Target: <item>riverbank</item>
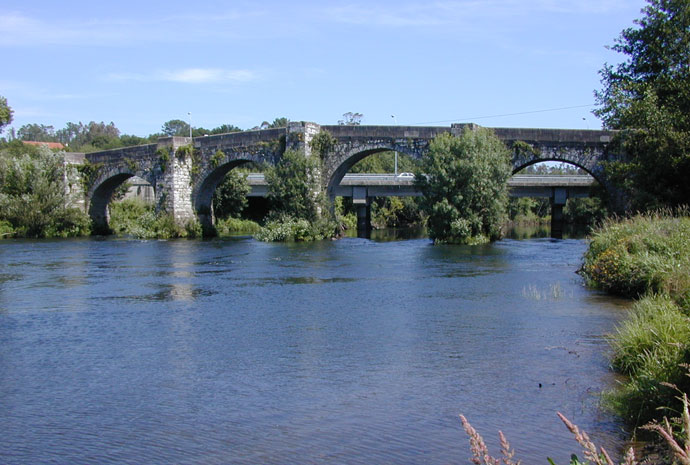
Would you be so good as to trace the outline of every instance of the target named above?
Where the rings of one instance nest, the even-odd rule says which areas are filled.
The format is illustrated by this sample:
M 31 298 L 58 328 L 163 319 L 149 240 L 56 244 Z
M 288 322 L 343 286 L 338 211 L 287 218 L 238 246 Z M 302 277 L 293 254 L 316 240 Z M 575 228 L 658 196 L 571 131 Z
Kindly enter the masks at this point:
M 604 397 L 609 405 L 631 426 L 638 427 L 663 417 L 676 417 L 683 407 L 680 394 L 690 392 L 690 380 L 687 369 L 690 358 L 690 220 L 687 209 L 674 213 L 667 212 L 639 215 L 632 218 L 606 221 L 594 232 L 581 272 L 589 284 L 610 293 L 637 299 L 628 317 L 609 338 L 613 352 L 612 365 L 615 370 L 627 376 L 627 381 Z

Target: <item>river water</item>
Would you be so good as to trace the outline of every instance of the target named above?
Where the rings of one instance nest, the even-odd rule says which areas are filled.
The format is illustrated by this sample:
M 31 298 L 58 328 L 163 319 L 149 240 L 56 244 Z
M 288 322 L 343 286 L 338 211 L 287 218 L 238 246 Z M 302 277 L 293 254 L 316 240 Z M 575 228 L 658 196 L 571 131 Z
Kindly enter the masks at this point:
M 620 320 L 627 304 L 587 290 L 576 273 L 587 244 L 582 240 L 505 240 L 485 247 L 433 246 L 428 240 L 376 241 L 352 238 L 308 244 L 273 244 L 240 238 L 221 241 L 139 241 L 133 240 L 1 241 L 0 251 L 0 464 L 429 464 L 468 463 L 469 447 L 457 415 L 465 414 L 498 456 L 497 429 L 502 429 L 525 464 L 545 464 L 547 455 L 564 465 L 579 448 L 554 412 L 561 411 L 614 452 L 623 444 L 619 425 L 599 409 L 598 393 L 615 382 L 607 366 L 604 336 Z

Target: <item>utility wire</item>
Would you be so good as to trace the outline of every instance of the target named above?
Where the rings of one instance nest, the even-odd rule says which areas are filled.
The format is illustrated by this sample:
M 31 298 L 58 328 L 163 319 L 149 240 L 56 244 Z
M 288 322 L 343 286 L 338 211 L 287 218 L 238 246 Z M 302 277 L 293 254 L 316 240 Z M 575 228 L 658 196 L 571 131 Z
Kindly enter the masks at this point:
M 596 104 L 586 104 L 588 105 L 583 105 L 546 109 L 542 109 L 538 110 L 514 113 L 473 117 L 469 118 L 458 118 L 450 120 L 434 121 L 418 123 L 413 123 L 412 126 L 418 125 L 422 125 L 453 122 L 469 121 L 492 118 L 509 116 L 513 116 L 539 113 L 557 111 L 580 108 L 592 107 Z

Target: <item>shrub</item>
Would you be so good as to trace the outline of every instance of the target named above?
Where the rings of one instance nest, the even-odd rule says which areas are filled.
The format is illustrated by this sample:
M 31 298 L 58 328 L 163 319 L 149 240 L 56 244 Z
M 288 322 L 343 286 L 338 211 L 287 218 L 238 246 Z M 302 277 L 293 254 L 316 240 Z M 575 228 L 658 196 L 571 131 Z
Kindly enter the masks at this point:
M 679 210 L 675 216 L 669 211 L 644 214 L 623 220 L 611 219 L 607 220 L 593 232 L 592 239 L 580 272 L 590 284 L 603 290 L 628 297 L 636 297 L 649 292 L 667 294 L 686 309 L 690 296 L 690 248 L 687 244 L 690 240 L 690 219 L 687 215 L 687 210 Z
M 429 235 L 436 242 L 459 243 L 476 243 L 499 239 L 502 234 L 502 227 L 505 222 L 508 197 L 507 182 L 511 172 L 510 153 L 506 146 L 487 128 L 465 128 L 461 136 L 457 137 L 447 134 L 438 135 L 431 143 L 429 151 L 422 160 L 422 166 L 415 178 L 417 187 L 423 192 L 422 208 L 428 216 Z
M 256 239 L 269 242 L 282 241 L 306 241 L 321 240 L 333 237 L 335 234 L 336 226 L 334 222 L 327 219 L 321 219 L 311 222 L 302 218 L 296 218 L 288 216 L 284 216 L 268 221 L 255 236 Z
M 0 220 L 10 224 L 16 236 L 35 237 L 70 236 L 88 234 L 90 221 L 87 215 L 80 210 L 71 206 L 65 188 L 63 159 L 61 153 L 54 153 L 42 146 L 37 149 L 16 153 L 5 150 L 0 151 Z
M 251 220 L 238 218 L 228 217 L 230 218 L 220 219 L 216 220 L 215 228 L 216 228 L 218 234 L 222 236 L 234 233 L 240 233 L 253 234 L 258 233 L 261 228 L 259 224 Z
M 110 220 L 109 225 L 114 234 L 130 236 L 145 239 L 159 238 L 164 239 L 189 237 L 187 238 L 201 237 L 201 226 L 198 222 L 193 220 L 182 226 L 177 223 L 173 215 L 165 212 L 155 212 L 153 205 L 147 204 L 138 199 L 128 199 L 121 202 L 114 202 L 110 204 Z

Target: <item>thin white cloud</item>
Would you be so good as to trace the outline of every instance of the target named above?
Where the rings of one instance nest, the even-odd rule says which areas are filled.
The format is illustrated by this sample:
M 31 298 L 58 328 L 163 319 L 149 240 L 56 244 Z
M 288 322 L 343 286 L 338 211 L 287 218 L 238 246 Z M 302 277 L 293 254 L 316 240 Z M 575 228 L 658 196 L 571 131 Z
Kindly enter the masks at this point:
M 471 25 L 478 19 L 490 18 L 496 20 L 519 17 L 541 13 L 572 14 L 604 14 L 617 11 L 626 4 L 624 0 L 534 0 L 530 1 L 518 0 L 442 0 L 435 2 L 402 2 L 393 6 L 368 3 L 352 3 L 331 7 L 327 7 L 323 10 L 326 17 L 332 21 L 358 25 L 367 25 L 385 27 L 434 27 L 442 25 L 455 25 L 459 24 Z
M 209 68 L 189 68 L 176 71 L 166 72 L 161 75 L 163 79 L 174 82 L 191 83 L 195 84 L 200 83 L 229 82 L 248 82 L 256 79 L 256 73 L 248 70 L 228 70 Z
M 114 46 L 126 44 L 137 44 L 142 42 L 173 43 L 205 40 L 211 37 L 237 37 L 247 20 L 261 18 L 262 14 L 259 10 L 244 10 L 237 12 L 198 13 L 189 15 L 173 15 L 150 19 L 133 20 L 128 18 L 96 18 L 88 21 L 56 18 L 45 19 L 18 12 L 0 11 L 0 46 L 83 45 L 99 45 Z
M 244 69 L 232 70 L 213 68 L 185 68 L 185 69 L 157 71 L 149 74 L 131 73 L 115 73 L 108 76 L 110 80 L 123 81 L 156 82 L 155 81 L 184 83 L 189 84 L 226 83 L 243 83 L 255 81 L 260 79 L 260 74 L 254 71 Z

